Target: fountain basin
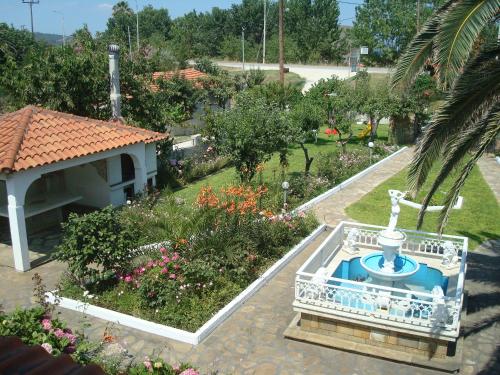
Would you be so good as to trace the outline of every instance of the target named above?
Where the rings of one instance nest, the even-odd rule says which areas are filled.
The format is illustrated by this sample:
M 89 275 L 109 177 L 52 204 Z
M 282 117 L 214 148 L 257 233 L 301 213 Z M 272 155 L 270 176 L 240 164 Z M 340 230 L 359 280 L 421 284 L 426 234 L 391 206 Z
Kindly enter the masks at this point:
M 420 267 L 419 263 L 411 257 L 406 255 L 396 255 L 393 262 L 394 266 L 394 270 L 388 273 L 384 266 L 385 261 L 383 252 L 373 252 L 361 258 L 360 263 L 363 268 L 373 279 L 391 282 L 398 281 L 409 277 L 417 273 Z

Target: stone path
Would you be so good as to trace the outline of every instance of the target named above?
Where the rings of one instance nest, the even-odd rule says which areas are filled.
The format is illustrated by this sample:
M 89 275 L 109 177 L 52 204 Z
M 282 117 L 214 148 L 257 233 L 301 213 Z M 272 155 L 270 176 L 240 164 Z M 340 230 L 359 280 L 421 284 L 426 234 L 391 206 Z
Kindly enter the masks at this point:
M 500 166 L 493 155 L 489 154 L 484 156 L 479 160 L 478 165 L 481 172 L 486 181 L 489 185 L 494 193 L 498 201 L 500 202 L 500 185 L 499 181 L 500 175 Z
M 218 370 L 220 374 L 358 374 L 439 374 L 438 372 L 356 354 L 284 339 L 282 334 L 294 315 L 291 306 L 294 296 L 294 277 L 297 269 L 328 234 L 324 233 L 289 264 L 283 270 L 230 317 L 201 344 L 196 346 L 181 343 L 120 326 L 110 326 L 104 321 L 60 308 L 61 316 L 75 327 L 81 327 L 90 338 L 100 340 L 106 327 L 110 328 L 117 341 L 140 361 L 144 356 L 157 354 L 172 363 L 187 361 L 201 367 L 205 371 Z M 469 293 L 469 317 L 463 325 L 465 339 L 464 374 L 499 374 L 500 342 L 500 241 L 491 241 L 470 254 L 466 286 Z M 400 155 L 379 170 L 368 175 L 323 203 L 315 209 L 320 218 L 333 225 L 345 217 L 344 208 L 404 167 L 411 155 L 407 152 Z M 0 299 L 6 310 L 11 310 L 17 305 L 30 306 L 32 272 L 18 273 L 3 266 Z M 38 267 L 35 271 L 41 274 L 49 287 L 54 287 L 65 266 L 55 261 Z M 499 185 L 498 174 L 492 181 Z M 2 246 L 0 251 L 10 250 L 7 246 Z
M 316 205 L 313 209 L 318 219 L 323 222 L 334 226 L 340 221 L 349 219 L 344 210 L 351 204 L 357 201 L 363 196 L 372 190 L 377 186 L 406 167 L 410 161 L 413 154 L 413 148 L 408 148 L 384 164 L 379 168 L 364 176 L 359 180 L 325 200 Z

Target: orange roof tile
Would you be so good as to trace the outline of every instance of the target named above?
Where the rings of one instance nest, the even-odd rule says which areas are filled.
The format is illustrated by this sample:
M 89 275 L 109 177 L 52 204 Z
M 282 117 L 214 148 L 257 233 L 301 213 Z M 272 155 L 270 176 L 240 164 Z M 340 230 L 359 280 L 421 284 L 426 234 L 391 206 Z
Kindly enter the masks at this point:
M 0 171 L 7 173 L 15 172 L 113 149 L 143 142 L 148 143 L 159 141 L 168 138 L 168 134 L 159 133 L 140 128 L 125 125 L 118 120 L 110 121 L 102 121 L 59 112 L 33 106 L 28 106 L 23 109 L 0 116 Z
M 190 81 L 197 81 L 198 79 L 208 77 L 207 74 L 197 70 L 193 68 L 187 68 L 179 70 L 175 71 L 155 72 L 153 74 L 153 81 L 160 79 L 168 80 L 175 76 L 173 75 L 179 74 L 183 78 Z M 152 83 L 151 88 L 154 91 L 158 91 L 158 85 Z M 195 83 L 195 86 L 199 87 L 199 85 Z

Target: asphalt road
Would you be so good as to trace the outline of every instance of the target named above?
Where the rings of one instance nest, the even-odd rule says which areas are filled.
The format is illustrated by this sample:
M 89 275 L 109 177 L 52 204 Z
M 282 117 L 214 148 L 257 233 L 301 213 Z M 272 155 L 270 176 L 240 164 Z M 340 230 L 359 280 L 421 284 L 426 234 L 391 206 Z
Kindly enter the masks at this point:
M 285 64 L 285 66 L 289 68 L 290 72 L 295 73 L 305 78 L 306 80 L 303 91 L 307 91 L 313 84 L 321 79 L 325 79 L 329 78 L 333 75 L 335 75 L 342 79 L 351 77 L 356 74 L 350 71 L 349 67 L 343 66 L 311 65 Z M 269 64 L 247 63 L 245 65 L 245 70 L 255 69 L 270 70 L 279 70 L 279 64 Z M 242 62 L 234 62 L 218 61 L 217 64 L 223 67 L 242 68 Z M 368 73 L 388 73 L 390 69 L 386 68 L 368 68 Z

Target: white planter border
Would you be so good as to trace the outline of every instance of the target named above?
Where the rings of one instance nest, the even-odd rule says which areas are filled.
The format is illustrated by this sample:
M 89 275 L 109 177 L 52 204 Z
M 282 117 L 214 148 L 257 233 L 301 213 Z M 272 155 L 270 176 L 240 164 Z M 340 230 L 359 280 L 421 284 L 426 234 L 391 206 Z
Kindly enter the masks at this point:
M 57 303 L 61 307 L 80 312 L 105 320 L 150 333 L 194 345 L 201 343 L 207 336 L 221 324 L 237 309 L 242 305 L 289 263 L 292 259 L 302 251 L 324 231 L 326 230 L 327 224 L 321 224 L 313 232 L 293 248 L 229 303 L 215 314 L 215 315 L 194 333 L 163 325 L 118 312 L 68 298 L 56 296 L 54 292 L 50 292 L 46 293 L 47 301 L 51 303 Z
M 377 168 L 394 157 L 405 151 L 409 147 L 405 146 L 383 159 L 374 164 L 355 175 L 344 181 L 338 185 L 314 198 L 298 207 L 293 211 L 305 211 L 309 209 L 313 206 L 335 194 L 346 187 Z

